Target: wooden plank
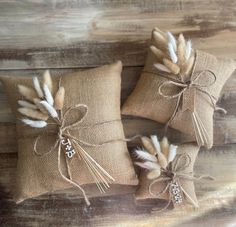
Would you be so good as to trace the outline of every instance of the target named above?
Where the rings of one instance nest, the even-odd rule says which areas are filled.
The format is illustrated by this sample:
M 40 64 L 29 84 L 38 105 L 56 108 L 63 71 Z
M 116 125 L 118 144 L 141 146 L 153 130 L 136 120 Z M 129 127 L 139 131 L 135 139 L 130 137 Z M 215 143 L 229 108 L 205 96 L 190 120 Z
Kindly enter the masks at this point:
M 146 49 L 147 45 L 143 42 L 116 42 L 112 43 L 84 42 L 80 42 L 73 45 L 71 44 L 65 47 L 36 48 L 32 49 L 21 50 L 17 49 L 0 49 L 0 69 L 12 69 L 55 68 L 65 68 L 90 67 L 102 65 L 111 63 L 118 60 L 122 60 L 123 64 L 127 66 L 134 65 L 143 65 L 146 53 Z
M 169 30 L 175 33 L 183 32 L 187 37 L 192 39 L 195 47 L 220 56 L 230 57 L 236 59 L 236 55 L 235 51 L 236 45 L 234 38 L 236 36 L 235 25 L 236 17 L 234 13 L 236 6 L 234 1 L 227 0 L 211 1 L 211 4 L 205 1 L 197 1 L 192 0 L 184 1 L 180 1 L 168 0 L 164 2 L 160 0 L 144 2 L 142 0 L 132 1 L 93 1 L 69 0 L 65 2 L 61 1 L 30 1 L 26 0 L 20 1 L 14 0 L 9 2 L 5 1 L 0 3 L 1 12 L 0 19 L 1 34 L 0 39 L 0 69 L 7 69 L 55 68 L 63 68 L 95 66 L 121 59 L 125 66 L 132 66 L 143 65 L 146 53 L 147 41 L 150 37 L 150 33 L 153 27 L 157 26 L 165 30 Z
M 56 193 L 48 195 L 44 195 L 37 198 L 28 200 L 18 205 L 13 203 L 9 194 L 9 189 L 12 184 L 14 176 L 16 161 L 16 154 L 0 154 L 0 165 L 1 169 L 0 182 L 1 204 L 0 211 L 1 221 L 0 219 L 1 226 L 40 226 L 50 226 L 50 224 L 56 226 L 115 226 L 163 226 L 178 225 L 191 226 L 192 223 L 206 222 L 214 218 L 219 219 L 224 216 L 229 224 L 235 219 L 236 211 L 235 206 L 236 196 L 236 174 L 235 170 L 236 160 L 236 145 L 223 146 L 214 147 L 211 151 L 202 150 L 199 154 L 196 162 L 195 169 L 196 174 L 208 174 L 215 177 L 215 181 L 205 181 L 195 182 L 196 190 L 199 200 L 201 208 L 196 210 L 190 207 L 180 210 L 171 210 L 164 213 L 159 213 L 152 211 L 153 208 L 165 205 L 158 200 L 154 200 L 136 203 L 132 195 L 126 195 L 91 199 L 93 205 L 91 212 L 86 212 L 84 208 L 84 202 L 75 195 Z M 225 213 L 219 213 L 220 209 Z M 215 167 L 220 165 L 220 169 Z

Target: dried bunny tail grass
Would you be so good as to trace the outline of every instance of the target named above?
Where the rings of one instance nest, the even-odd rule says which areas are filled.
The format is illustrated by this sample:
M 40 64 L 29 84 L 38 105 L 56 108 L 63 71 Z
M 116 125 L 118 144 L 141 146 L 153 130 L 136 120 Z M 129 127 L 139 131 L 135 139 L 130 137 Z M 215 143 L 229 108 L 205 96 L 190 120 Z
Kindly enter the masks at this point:
M 45 114 L 44 114 L 37 110 L 29 109 L 31 108 L 21 107 L 23 108 L 18 108 L 18 110 L 21 114 L 31 118 L 34 119 L 36 119 L 46 121 L 48 118 L 49 117 Z
M 156 155 L 156 151 L 155 148 L 152 143 L 151 139 L 147 137 L 141 137 L 141 140 L 144 147 L 151 155 Z
M 169 148 L 168 163 L 172 162 L 175 158 L 177 153 L 177 148 L 179 147 L 171 144 Z
M 194 64 L 195 57 L 193 54 L 183 66 L 182 69 L 182 74 L 187 75 L 191 72 L 192 69 Z
M 164 65 L 174 74 L 176 75 L 179 74 L 180 70 L 180 67 L 177 65 L 173 63 L 173 62 L 166 58 L 164 58 L 163 61 Z
M 160 33 L 154 30 L 153 33 L 153 38 L 156 45 L 154 45 L 160 49 L 165 50 L 167 49 L 168 42 L 166 38 L 167 37 L 165 37 Z
M 62 110 L 62 109 L 64 105 L 65 90 L 64 87 L 59 87 L 59 88 L 55 96 L 54 104 L 54 108 L 57 110 Z
M 147 161 L 145 162 L 135 162 L 135 164 L 145 169 L 151 170 L 160 169 L 160 165 L 159 164 L 154 162 Z
M 43 87 L 44 92 L 45 96 L 45 98 L 49 105 L 50 104 L 52 107 L 54 103 L 54 100 L 51 92 L 47 84 L 44 84 Z
M 163 61 L 163 57 L 164 59 L 165 55 L 160 49 L 158 49 L 153 45 L 151 45 L 150 48 L 151 52 L 154 54 L 158 61 L 162 63 Z
M 151 138 L 153 144 L 156 150 L 158 156 L 158 160 L 161 167 L 165 169 L 167 166 L 168 165 L 167 160 L 165 156 L 161 151 L 161 149 L 160 144 L 156 135 L 152 135 Z
M 171 59 L 173 63 L 177 63 L 178 59 L 173 46 L 172 43 L 169 42 L 168 45 L 168 51 L 170 58 Z
M 48 87 L 51 93 L 53 93 L 53 85 L 51 77 L 49 70 L 46 70 L 43 74 L 43 84 L 46 84 Z
M 177 51 L 177 46 L 175 37 L 173 36 L 171 32 L 167 32 L 167 35 L 169 43 L 171 43 L 173 47 L 174 51 Z
M 33 101 L 34 98 L 37 98 L 37 95 L 35 91 L 31 88 L 27 87 L 23 85 L 18 85 L 18 90 L 21 95 L 26 99 L 30 101 Z
M 185 55 L 185 59 L 188 60 L 190 58 L 192 51 L 192 45 L 191 40 L 188 40 L 186 43 Z
M 149 154 L 147 151 L 139 149 L 137 149 L 134 151 L 137 158 L 148 161 L 156 162 L 157 160 L 157 158 L 153 155 Z
M 158 152 L 158 154 L 161 153 L 161 149 L 160 144 L 156 135 L 152 135 L 151 138 L 151 140 L 155 148 L 157 154 Z
M 167 34 L 163 31 L 157 27 L 156 27 L 152 30 L 158 32 L 166 39 L 167 39 Z
M 39 110 L 43 113 L 48 115 L 48 112 L 45 108 L 40 102 L 43 100 L 36 98 L 35 97 L 34 102 L 35 104 Z
M 58 118 L 58 114 L 56 110 L 55 110 L 53 106 L 52 106 L 46 101 L 41 101 L 40 103 L 43 105 L 48 112 L 49 115 L 53 118 Z
M 18 100 L 18 104 L 23 107 L 26 107 L 32 109 L 37 109 L 37 106 L 27 101 L 23 100 Z
M 28 119 L 22 119 L 21 121 L 25 124 L 30 126 L 34 128 L 43 128 L 47 126 L 47 122 L 45 121 L 40 121 L 42 120 L 37 121 Z
M 169 143 L 167 137 L 163 137 L 163 138 L 160 144 L 162 153 L 164 154 L 166 158 L 168 157 L 169 153 Z
M 33 85 L 37 94 L 38 94 L 38 97 L 43 98 L 44 96 L 43 92 L 41 88 L 40 83 L 37 77 L 33 77 Z
M 178 65 L 181 66 L 184 64 L 185 60 L 185 40 L 183 34 L 181 33 L 178 38 L 177 54 L 178 60 Z
M 153 169 L 155 170 L 150 170 L 152 171 L 148 172 L 147 177 L 147 179 L 152 180 L 158 178 L 161 174 L 161 170 L 159 169 Z
M 166 66 L 159 63 L 155 63 L 154 66 L 154 67 L 160 71 L 167 72 L 167 73 L 171 73 L 171 72 Z

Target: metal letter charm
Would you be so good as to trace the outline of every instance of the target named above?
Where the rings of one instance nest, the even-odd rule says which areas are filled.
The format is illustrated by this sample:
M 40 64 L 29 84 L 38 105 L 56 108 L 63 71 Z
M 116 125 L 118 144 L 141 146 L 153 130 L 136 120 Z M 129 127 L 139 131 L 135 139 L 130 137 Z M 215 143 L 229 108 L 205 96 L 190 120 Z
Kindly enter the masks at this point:
M 61 143 L 63 147 L 68 158 L 72 158 L 75 153 L 75 151 L 71 142 L 69 138 L 65 138 L 65 136 L 61 141 Z
M 172 200 L 174 203 L 174 205 L 179 205 L 183 203 L 183 197 L 181 189 L 177 181 L 172 181 L 170 187 L 172 188 L 170 188 L 172 195 Z

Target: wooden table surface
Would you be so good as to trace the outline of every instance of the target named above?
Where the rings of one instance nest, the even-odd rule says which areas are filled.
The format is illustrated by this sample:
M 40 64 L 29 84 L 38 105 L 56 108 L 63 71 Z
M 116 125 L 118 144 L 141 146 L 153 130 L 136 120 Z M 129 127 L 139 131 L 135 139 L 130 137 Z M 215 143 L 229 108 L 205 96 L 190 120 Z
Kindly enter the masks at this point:
M 122 60 L 124 67 L 122 75 L 122 103 L 133 89 L 142 69 L 152 28 L 156 27 L 176 33 L 183 32 L 186 37 L 191 39 L 195 47 L 218 56 L 236 59 L 236 0 L 141 0 L 46 0 L 11 0 L 7 1 L 1 0 L 0 5 L 0 75 L 39 75 L 45 69 L 51 69 L 53 75 L 60 74 L 70 71 L 98 66 L 118 60 Z M 83 200 L 67 191 L 43 196 L 28 200 L 16 206 L 11 198 L 10 187 L 14 186 L 14 177 L 16 169 L 17 153 L 15 137 L 15 121 L 1 85 L 0 88 L 0 226 L 34 226 L 148 226 L 221 226 L 236 226 L 236 93 L 236 71 L 224 87 L 218 104 L 228 110 L 227 115 L 223 116 L 216 113 L 214 117 L 214 147 L 209 151 L 202 149 L 196 161 L 195 170 L 197 174 L 209 174 L 215 177 L 215 181 L 196 182 L 196 190 L 201 208 L 195 209 L 188 207 L 182 210 L 170 210 L 164 213 L 157 213 L 151 210 L 157 206 L 161 205 L 161 201 L 151 200 L 140 203 L 135 202 L 133 195 L 126 195 L 91 199 L 93 205 L 92 210 L 86 211 Z M 147 135 L 160 132 L 163 126 L 150 120 L 123 117 L 126 137 L 132 136 L 137 132 Z M 171 140 L 184 142 L 189 139 L 171 129 Z M 128 147 L 132 149 L 136 144 L 131 142 Z

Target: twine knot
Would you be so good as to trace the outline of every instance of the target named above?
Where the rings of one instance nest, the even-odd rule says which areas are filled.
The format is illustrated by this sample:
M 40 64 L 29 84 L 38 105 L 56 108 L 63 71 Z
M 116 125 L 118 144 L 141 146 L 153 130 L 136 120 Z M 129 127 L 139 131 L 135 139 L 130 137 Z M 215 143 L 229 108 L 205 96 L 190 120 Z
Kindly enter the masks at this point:
M 171 174 L 172 178 L 172 180 L 176 178 L 177 174 L 176 172 L 171 172 L 172 176 Z

